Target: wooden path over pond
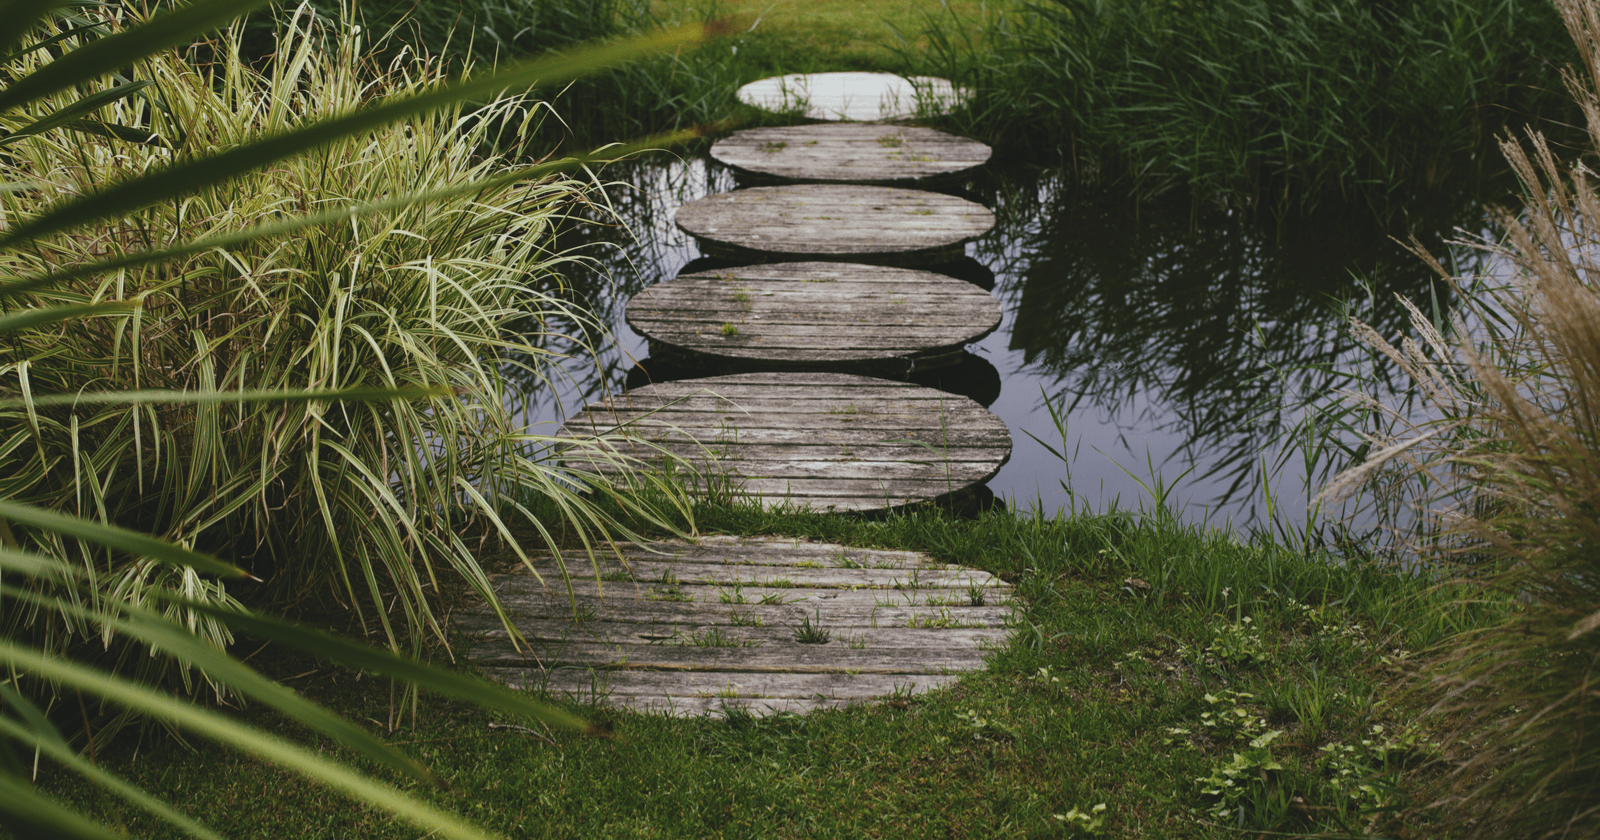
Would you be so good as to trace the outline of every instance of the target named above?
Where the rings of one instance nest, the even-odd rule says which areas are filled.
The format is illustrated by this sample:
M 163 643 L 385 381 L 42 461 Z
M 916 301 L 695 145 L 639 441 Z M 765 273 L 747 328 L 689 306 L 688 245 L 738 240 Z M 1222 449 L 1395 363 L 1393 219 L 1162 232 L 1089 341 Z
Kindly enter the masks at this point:
M 986 144 L 928 128 L 872 124 L 848 123 L 759 128 L 739 131 L 713 144 L 711 157 L 747 177 L 796 182 L 819 182 L 890 186 L 910 186 L 958 177 L 986 164 L 992 152 Z
M 802 184 L 789 186 L 751 188 L 708 196 L 681 206 L 675 216 L 676 225 L 696 238 L 705 255 L 738 261 L 832 260 L 921 267 L 948 261 L 962 254 L 965 245 L 992 230 L 995 216 L 982 205 L 955 196 L 901 188 L 832 184 Z
M 689 202 L 675 216 L 707 255 L 750 264 L 722 271 L 690 274 L 646 290 L 629 303 L 626 317 L 660 355 L 709 367 L 755 367 L 749 372 L 646 385 L 588 405 L 563 425 L 565 467 L 604 479 L 672 459 L 699 491 L 743 492 L 763 504 L 833 512 L 880 511 L 958 499 L 995 474 L 1011 455 L 1011 436 L 1001 420 L 968 398 L 900 381 L 912 372 L 946 363 L 999 324 L 1000 308 L 986 292 L 949 276 L 904 268 L 947 262 L 992 228 L 995 216 L 981 204 L 934 192 L 874 185 L 956 175 L 988 160 L 987 146 L 925 129 L 878 124 L 751 130 L 717 144 L 715 154 L 742 171 L 774 178 L 825 182 L 742 189 Z M 714 538 L 625 546 L 594 569 L 574 562 L 566 579 L 549 557 L 533 572 L 493 578 L 505 616 L 483 604 L 454 620 L 473 639 L 468 659 L 488 674 L 510 683 L 642 710 L 673 713 L 804 711 L 941 686 L 984 663 L 984 650 L 1005 644 L 1011 587 L 983 571 L 935 563 L 925 556 L 767 538 Z M 915 84 L 886 74 L 825 74 L 772 80 L 740 91 L 788 96 L 798 89 L 832 115 L 850 116 L 858 106 L 875 119 L 903 106 L 907 91 L 954 93 L 942 79 Z M 859 77 L 874 77 L 881 90 L 862 91 Z
M 717 488 L 727 483 L 771 506 L 805 507 L 826 512 L 881 510 L 946 499 L 993 476 L 1011 455 L 1011 437 L 1003 422 L 970 399 L 903 382 L 854 375 L 825 373 L 750 373 L 655 384 L 589 405 L 562 428 L 562 436 L 590 438 L 629 434 L 648 442 L 643 446 L 619 444 L 612 448 L 646 463 L 659 458 L 659 447 L 684 459 Z M 606 472 L 619 471 L 606 459 L 572 453 L 564 459 L 571 465 Z
M 1005 645 L 1012 587 L 986 572 L 938 563 L 915 553 L 871 550 L 777 538 L 704 537 L 694 544 L 676 541 L 620 546 L 622 561 L 608 556 L 597 581 L 583 560 L 571 560 L 574 592 L 570 595 L 561 586 L 559 568 L 545 555 L 536 564 L 545 584 L 528 572 L 493 577 L 492 583 L 524 644 L 517 644 L 485 604 L 454 622 L 472 638 L 468 657 L 487 674 L 518 687 L 543 688 L 555 694 L 648 711 L 693 715 L 739 707 L 756 714 L 834 707 L 899 693 L 913 693 L 947 685 L 962 672 L 983 668 L 985 651 Z
M 799 262 L 752 266 L 689 274 L 645 289 L 627 303 L 626 322 L 650 341 L 651 357 L 709 369 L 822 370 L 855 370 L 903 379 L 913 367 L 924 369 L 953 362 L 968 344 L 992 332 L 1001 322 L 1001 308 L 992 296 L 972 284 L 932 272 L 848 263 Z

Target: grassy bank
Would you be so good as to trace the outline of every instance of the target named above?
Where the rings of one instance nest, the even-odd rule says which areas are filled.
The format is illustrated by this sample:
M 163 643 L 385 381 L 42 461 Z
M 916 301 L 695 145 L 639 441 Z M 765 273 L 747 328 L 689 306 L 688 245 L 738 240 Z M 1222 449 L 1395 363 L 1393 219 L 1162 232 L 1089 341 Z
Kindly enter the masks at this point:
M 1415 710 L 1395 704 L 1387 689 L 1417 653 L 1459 628 L 1460 614 L 1436 611 L 1441 601 L 1415 580 L 1182 525 L 1164 514 L 1128 511 L 1047 519 L 1002 513 L 967 522 L 932 512 L 873 521 L 702 507 L 697 517 L 704 532 L 775 533 L 867 546 L 915 549 L 996 572 L 1018 586 L 1014 641 L 952 689 L 807 717 L 672 719 L 572 706 L 610 733 L 605 739 L 554 734 L 425 697 L 416 725 L 394 734 L 392 740 L 447 779 L 448 790 L 422 794 L 509 837 L 818 837 L 1079 836 L 1233 837 L 1244 828 L 1294 832 L 1359 831 L 1379 817 L 1372 809 L 1407 803 L 1392 771 L 1427 755 L 1426 738 L 1406 730 Z M 192 751 L 160 738 L 120 744 L 100 761 L 170 794 L 181 809 L 214 817 L 216 828 L 236 837 L 410 836 L 405 828 L 236 755 Z M 360 673 L 272 653 L 260 654 L 291 686 L 356 718 L 384 719 L 390 690 Z M 137 831 L 147 826 L 136 812 L 62 788 L 55 793 Z

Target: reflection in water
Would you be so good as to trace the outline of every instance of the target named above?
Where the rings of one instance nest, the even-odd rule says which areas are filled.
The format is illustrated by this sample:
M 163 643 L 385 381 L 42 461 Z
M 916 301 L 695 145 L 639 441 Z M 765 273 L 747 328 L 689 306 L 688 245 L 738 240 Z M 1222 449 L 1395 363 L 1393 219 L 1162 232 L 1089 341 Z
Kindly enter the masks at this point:
M 1279 498 L 1276 515 L 1290 525 L 1304 520 L 1304 467 L 1290 459 L 1278 466 L 1280 432 L 1298 420 L 1300 400 L 1338 388 L 1337 364 L 1363 355 L 1349 338 L 1341 307 L 1391 336 L 1406 331 L 1394 294 L 1448 305 L 1428 268 L 1389 237 L 1416 235 L 1435 253 L 1447 252 L 1440 242 L 1453 228 L 1481 229 L 1483 215 L 1470 200 L 1412 212 L 1408 223 L 1384 226 L 1353 210 L 1265 224 L 1178 196 L 1135 201 L 1117 188 L 1076 185 L 1050 174 L 990 174 L 966 187 L 997 213 L 997 229 L 967 250 L 972 259 L 957 274 L 992 286 L 1007 311 L 1000 330 L 973 346 L 966 362 L 921 384 L 947 388 L 989 405 L 1010 426 L 1017 450 L 990 487 L 1020 506 L 1135 505 L 1157 474 L 1169 484 L 1182 475 L 1172 498 L 1192 516 L 1243 525 L 1265 521 L 1263 479 Z M 622 322 L 623 306 L 635 291 L 675 276 L 700 255 L 692 240 L 672 225 L 672 212 L 683 203 L 737 186 L 730 173 L 705 159 L 662 157 L 606 170 L 610 206 L 628 228 L 596 223 L 594 211 L 576 214 L 557 244 L 577 248 L 590 264 L 571 264 L 564 273 L 575 299 L 593 308 L 616 332 L 594 359 L 572 359 L 564 387 L 536 395 L 535 419 L 556 421 L 602 392 L 690 375 L 645 359 L 645 342 Z M 1046 400 L 1065 406 L 1066 441 L 1052 421 Z M 574 353 L 576 345 L 555 341 L 548 350 Z M 1065 465 L 1038 440 L 1065 451 Z

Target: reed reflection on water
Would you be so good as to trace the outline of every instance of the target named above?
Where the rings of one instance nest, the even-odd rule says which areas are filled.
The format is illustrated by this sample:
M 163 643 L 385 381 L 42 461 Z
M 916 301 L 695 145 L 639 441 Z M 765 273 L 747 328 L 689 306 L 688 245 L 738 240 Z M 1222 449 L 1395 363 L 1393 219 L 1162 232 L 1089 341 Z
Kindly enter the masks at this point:
M 1308 488 L 1345 463 L 1337 458 L 1309 465 L 1285 441 L 1285 432 L 1346 381 L 1340 370 L 1387 377 L 1390 367 L 1363 364 L 1369 354 L 1351 339 L 1345 316 L 1360 317 L 1386 336 L 1406 333 L 1405 314 L 1393 295 L 1449 306 L 1449 289 L 1392 237 L 1416 236 L 1432 251 L 1465 263 L 1474 253 L 1442 244 L 1454 229 L 1480 230 L 1485 216 L 1473 200 L 1436 202 L 1386 225 L 1358 207 L 1329 208 L 1302 218 L 1262 222 L 1176 194 L 1137 200 L 1120 186 L 1075 183 L 1057 172 L 989 173 L 962 188 L 997 212 L 997 227 L 967 253 L 992 273 L 1006 315 L 998 331 L 973 346 L 955 389 L 984 402 L 1010 426 L 1015 447 L 1011 460 L 988 486 L 1020 507 L 1136 508 L 1158 481 L 1171 488 L 1169 500 L 1188 517 L 1245 528 L 1267 524 L 1269 489 L 1280 528 L 1303 524 Z M 684 202 L 739 186 L 729 172 L 706 158 L 661 156 L 604 170 L 609 203 L 628 229 L 597 223 L 593 212 L 576 214 L 557 242 L 594 260 L 566 271 L 574 295 L 615 328 L 614 340 L 600 340 L 598 358 L 576 356 L 565 366 L 566 386 L 534 394 L 533 420 L 554 423 L 589 399 L 645 380 L 682 376 L 649 361 L 645 341 L 622 322 L 623 306 L 638 289 L 673 277 L 700 255 L 692 239 L 672 225 L 672 212 Z M 1066 442 L 1054 424 L 1047 400 L 1064 412 Z M 1065 452 L 1063 463 L 1040 440 Z

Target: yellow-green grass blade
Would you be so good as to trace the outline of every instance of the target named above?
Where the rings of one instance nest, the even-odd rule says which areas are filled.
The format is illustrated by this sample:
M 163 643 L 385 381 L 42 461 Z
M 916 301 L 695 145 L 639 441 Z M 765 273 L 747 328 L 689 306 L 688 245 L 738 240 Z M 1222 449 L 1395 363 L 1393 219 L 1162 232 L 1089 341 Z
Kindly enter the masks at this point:
M 14 398 L 0 399 L 0 410 L 23 408 L 30 405 L 36 407 L 136 404 L 204 404 L 266 402 L 280 403 L 353 401 L 410 400 L 449 396 L 452 391 L 442 386 L 408 386 L 396 388 L 364 387 L 340 389 L 326 389 L 210 391 L 177 391 L 154 389 L 86 392 L 79 394 L 58 394 L 35 396 L 30 399 Z
M 45 796 L 20 778 L 0 773 L 0 825 L 9 829 L 18 837 L 44 837 L 65 840 L 126 840 L 126 835 L 95 822 Z
M 139 80 L 102 91 L 85 97 L 42 118 L 0 139 L 0 147 L 16 142 L 26 137 L 42 133 L 78 120 L 114 102 L 127 97 L 152 84 L 149 80 Z
M 210 677 L 269 705 L 293 719 L 338 741 L 377 762 L 420 781 L 437 784 L 439 780 L 427 768 L 405 756 L 364 729 L 305 699 L 233 658 L 179 624 L 147 609 L 128 603 L 116 605 L 130 617 L 125 619 L 68 601 L 14 587 L 0 585 L 0 592 L 18 600 L 34 603 L 55 611 L 80 617 L 111 628 L 144 644 L 197 666 Z M 235 611 L 225 609 L 208 613 L 220 618 Z M 316 648 L 304 647 L 305 651 L 321 655 Z
M 107 303 L 74 305 L 28 309 L 0 315 L 0 335 L 15 331 L 43 326 L 53 323 L 112 312 L 125 312 L 133 310 L 137 304 L 130 301 L 112 301 Z
M 326 119 L 303 128 L 258 140 L 226 151 L 177 164 L 150 175 L 133 178 L 91 194 L 64 201 L 38 218 L 20 224 L 0 237 L 1 249 L 102 219 L 123 217 L 142 207 L 167 200 L 209 184 L 218 183 L 349 136 L 358 135 L 417 114 L 426 113 L 458 101 L 490 98 L 509 88 L 531 88 L 565 81 L 587 72 L 607 68 L 643 55 L 699 43 L 718 33 L 718 26 L 695 24 L 608 45 L 592 47 L 569 54 L 523 62 L 484 76 L 460 80 L 416 95 L 385 101 L 343 116 Z
M 169 823 L 190 835 L 205 840 L 222 840 L 222 837 L 138 787 L 84 759 L 64 743 L 45 737 L 33 728 L 0 715 L 0 733 L 24 743 L 99 786 L 122 797 L 138 807 Z
M 324 658 L 353 668 L 394 678 L 443 695 L 472 703 L 481 707 L 570 729 L 586 729 L 588 724 L 580 718 L 534 701 L 503 687 L 480 679 L 434 667 L 394 653 L 268 616 L 244 614 L 216 606 L 162 594 L 162 598 L 228 624 L 234 630 L 264 639 L 270 639 L 299 649 L 313 652 Z
M 214 30 L 254 8 L 265 4 L 268 0 L 198 0 L 174 11 L 158 16 L 138 27 L 88 42 L 0 90 L 0 111 L 12 109 L 53 93 L 78 85 L 125 67 L 150 54 L 188 42 L 203 34 Z
M 0 568 L 33 577 L 43 578 L 61 576 L 64 571 L 70 577 L 76 570 L 50 557 L 0 545 Z
M 321 782 L 364 803 L 387 810 L 425 830 L 461 840 L 488 840 L 493 836 L 464 821 L 409 796 L 391 786 L 365 778 L 337 762 L 214 712 L 79 663 L 57 658 L 0 639 L 0 660 L 9 666 L 97 696 L 188 731 L 205 736 Z
M 627 144 L 611 144 L 589 153 L 533 165 L 506 174 L 449 187 L 408 194 L 382 201 L 349 206 L 272 223 L 256 225 L 240 231 L 183 242 L 166 248 L 136 252 L 95 262 L 72 266 L 47 274 L 22 279 L 6 278 L 9 282 L 0 285 L 0 294 L 19 294 L 47 288 L 81 278 L 213 250 L 226 251 L 262 238 L 277 237 L 309 228 L 345 222 L 362 216 L 383 213 L 498 189 L 525 181 L 530 181 L 589 166 L 614 162 L 643 152 L 675 146 L 703 136 L 716 128 L 708 127 L 669 132 Z
M 145 534 L 6 500 L 0 500 L 0 519 L 63 534 L 171 565 L 191 567 L 201 572 L 231 577 L 246 576 L 243 570 L 214 558 Z

